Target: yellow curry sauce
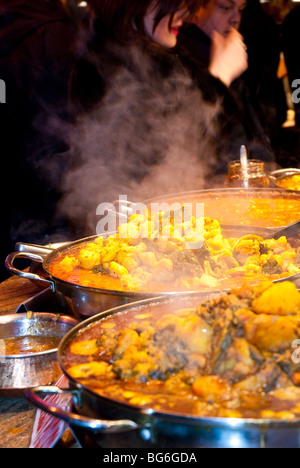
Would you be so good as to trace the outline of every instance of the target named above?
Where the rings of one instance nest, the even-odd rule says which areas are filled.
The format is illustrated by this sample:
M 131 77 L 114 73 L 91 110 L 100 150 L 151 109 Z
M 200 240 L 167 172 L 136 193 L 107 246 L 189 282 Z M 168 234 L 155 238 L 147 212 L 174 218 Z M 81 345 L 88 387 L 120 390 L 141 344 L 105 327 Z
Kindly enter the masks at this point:
M 254 288 L 244 288 L 232 292 L 221 298 L 188 308 L 170 308 L 165 302 L 142 307 L 134 306 L 125 313 L 100 319 L 79 331 L 67 344 L 63 356 L 63 364 L 69 376 L 99 395 L 140 407 L 150 407 L 159 412 L 168 412 L 192 416 L 279 419 L 291 420 L 300 418 L 300 373 L 299 354 L 294 344 L 300 332 L 300 294 L 291 282 L 276 283 L 265 283 Z
M 255 197 L 244 190 L 241 190 L 234 196 L 224 193 L 220 195 L 215 195 L 212 191 L 207 197 L 203 197 L 204 209 L 204 216 L 217 219 L 221 225 L 225 224 L 236 225 L 243 225 L 259 227 L 270 227 L 285 226 L 293 223 L 299 220 L 300 206 L 300 198 L 291 196 L 277 196 L 271 195 L 274 192 L 270 191 L 270 196 L 265 195 Z M 198 198 L 192 201 L 198 203 Z
M 281 186 L 283 188 L 290 190 L 299 191 L 300 189 L 300 175 L 299 175 L 295 174 L 297 175 L 292 175 L 284 177 L 276 181 L 277 185 Z
M 154 292 L 185 291 L 232 287 L 232 285 L 241 285 L 246 281 L 252 284 L 267 279 L 274 280 L 300 273 L 300 253 L 298 249 L 291 246 L 285 237 L 278 239 L 265 239 L 256 235 L 249 235 L 238 237 L 225 238 L 223 234 L 218 220 L 209 218 L 194 219 L 184 223 L 172 220 L 162 228 L 148 215 L 133 215 L 127 223 L 120 226 L 117 234 L 106 238 L 100 236 L 91 241 L 59 254 L 49 266 L 49 272 L 56 278 L 79 285 L 97 288 L 121 291 Z M 191 242 L 194 247 L 190 248 Z

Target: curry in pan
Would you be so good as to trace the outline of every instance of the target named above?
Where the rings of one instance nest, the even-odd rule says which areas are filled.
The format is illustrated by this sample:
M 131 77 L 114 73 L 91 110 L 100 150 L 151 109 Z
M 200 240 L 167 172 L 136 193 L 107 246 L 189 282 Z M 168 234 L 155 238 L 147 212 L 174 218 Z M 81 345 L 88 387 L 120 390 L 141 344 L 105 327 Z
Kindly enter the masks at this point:
M 285 282 L 273 284 L 268 282 L 252 288 L 243 287 L 220 298 L 208 301 L 195 307 L 174 310 L 166 301 L 153 307 L 133 307 L 126 312 L 100 318 L 80 330 L 67 341 L 63 354 L 63 364 L 69 376 L 99 395 L 139 407 L 151 408 L 159 412 L 167 412 L 192 416 L 295 420 L 300 418 L 300 363 L 299 355 L 300 313 L 300 294 L 293 283 Z
M 74 246 L 66 253 L 60 253 L 50 265 L 49 272 L 56 278 L 83 286 L 117 291 L 154 292 L 184 291 L 217 288 L 230 288 L 234 285 L 242 285 L 244 281 L 253 282 L 268 279 L 272 281 L 300 273 L 300 249 L 292 247 L 285 237 L 274 239 L 265 239 L 256 235 L 226 238 L 223 234 L 218 220 L 205 217 L 200 219 L 193 217 L 187 222 L 182 222 L 174 216 L 170 218 L 167 224 L 162 223 L 164 213 L 160 213 L 160 217 L 152 218 L 147 215 L 133 215 L 127 224 L 121 225 L 117 233 L 106 238 L 101 236 L 91 241 Z

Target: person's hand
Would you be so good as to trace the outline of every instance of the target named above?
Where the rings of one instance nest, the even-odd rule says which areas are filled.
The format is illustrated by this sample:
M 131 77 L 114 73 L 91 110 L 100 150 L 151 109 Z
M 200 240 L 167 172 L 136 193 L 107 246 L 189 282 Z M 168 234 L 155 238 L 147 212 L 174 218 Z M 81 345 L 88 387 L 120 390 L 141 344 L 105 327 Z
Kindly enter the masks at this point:
M 228 86 L 245 71 L 248 69 L 248 57 L 242 35 L 235 29 L 233 27 L 226 38 L 214 30 L 212 38 L 212 46 L 209 70 L 212 75 L 220 79 L 225 84 Z

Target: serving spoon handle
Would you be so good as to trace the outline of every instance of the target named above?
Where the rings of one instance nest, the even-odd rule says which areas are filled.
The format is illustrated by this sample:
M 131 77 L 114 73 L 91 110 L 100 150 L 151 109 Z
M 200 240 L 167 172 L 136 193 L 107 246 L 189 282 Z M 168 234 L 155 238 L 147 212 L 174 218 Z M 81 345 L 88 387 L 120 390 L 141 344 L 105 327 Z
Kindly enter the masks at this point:
M 288 226 L 269 234 L 269 238 L 279 239 L 280 237 L 285 236 L 288 238 L 300 238 L 300 220 Z

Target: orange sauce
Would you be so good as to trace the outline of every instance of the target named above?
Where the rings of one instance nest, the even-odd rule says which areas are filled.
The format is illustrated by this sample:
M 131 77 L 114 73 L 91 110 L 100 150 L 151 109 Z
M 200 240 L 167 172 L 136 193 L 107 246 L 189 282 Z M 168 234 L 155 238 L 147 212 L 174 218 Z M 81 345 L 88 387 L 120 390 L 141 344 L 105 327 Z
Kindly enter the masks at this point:
M 57 347 L 61 338 L 53 336 L 42 336 L 26 335 L 28 336 L 23 336 L 4 338 L 3 340 L 5 348 L 5 355 L 22 355 L 27 354 L 38 353 L 46 351 L 57 348 Z
M 242 225 L 260 227 L 270 227 L 285 226 L 293 223 L 299 220 L 300 216 L 300 199 L 268 198 L 258 198 L 256 199 L 243 197 L 243 193 L 241 190 L 241 197 L 220 197 L 210 200 L 203 200 L 204 206 L 204 216 L 218 219 L 221 224 Z
M 300 175 L 294 174 L 296 175 L 287 176 L 277 181 L 277 185 L 281 186 L 281 187 L 289 190 L 300 191 Z

